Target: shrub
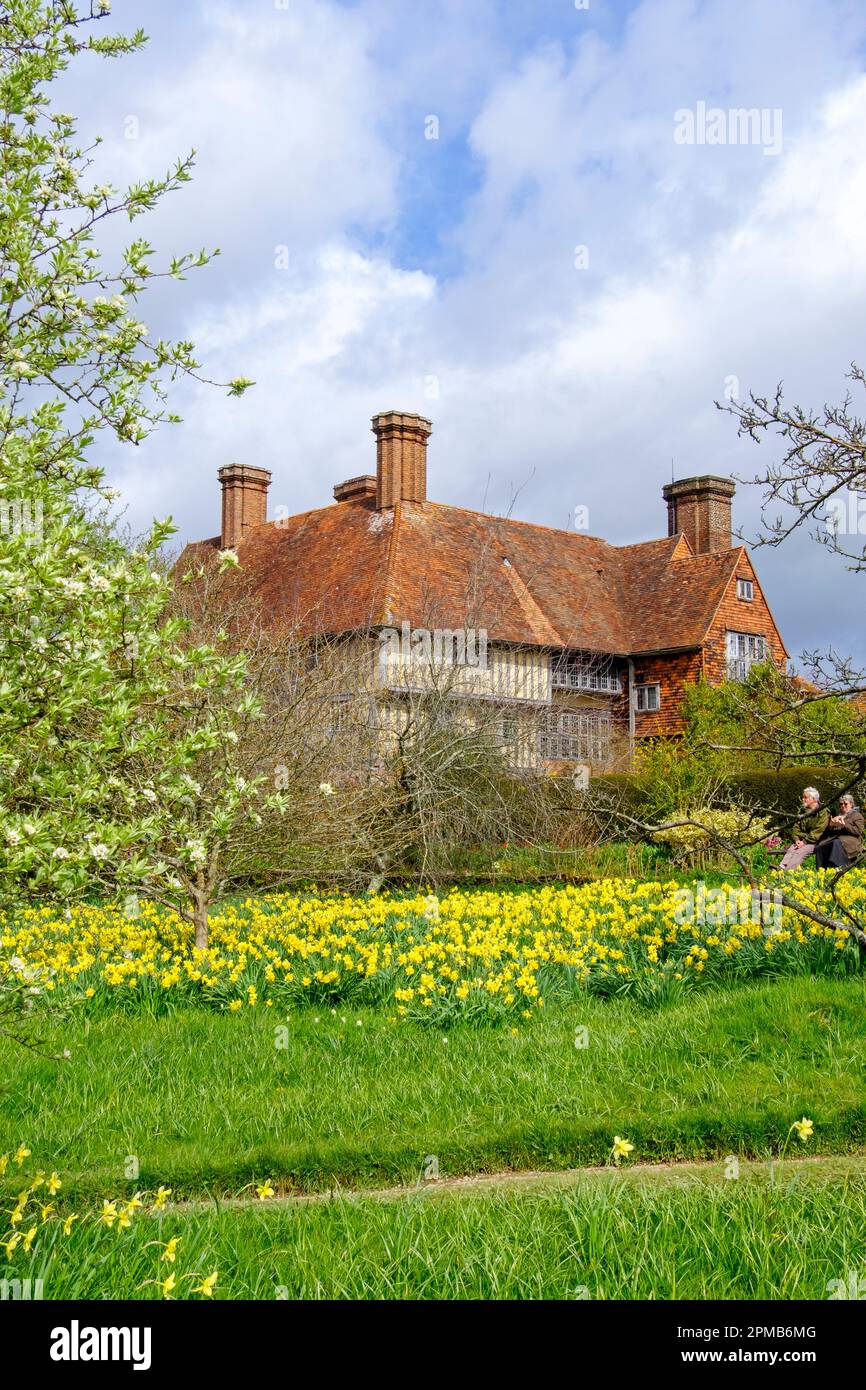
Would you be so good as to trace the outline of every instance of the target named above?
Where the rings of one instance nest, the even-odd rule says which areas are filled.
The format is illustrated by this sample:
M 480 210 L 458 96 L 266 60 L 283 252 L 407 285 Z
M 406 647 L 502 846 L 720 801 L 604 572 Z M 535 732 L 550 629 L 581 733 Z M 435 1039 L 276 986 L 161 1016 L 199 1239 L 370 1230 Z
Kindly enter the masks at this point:
M 675 861 L 684 867 L 698 867 L 719 852 L 719 847 L 714 835 L 734 845 L 744 841 L 751 843 L 765 838 L 770 832 L 770 823 L 764 819 L 754 819 L 748 810 L 704 807 L 680 813 L 682 820 L 699 823 L 676 825 L 658 832 L 653 838 L 658 842 L 669 846 L 673 852 Z

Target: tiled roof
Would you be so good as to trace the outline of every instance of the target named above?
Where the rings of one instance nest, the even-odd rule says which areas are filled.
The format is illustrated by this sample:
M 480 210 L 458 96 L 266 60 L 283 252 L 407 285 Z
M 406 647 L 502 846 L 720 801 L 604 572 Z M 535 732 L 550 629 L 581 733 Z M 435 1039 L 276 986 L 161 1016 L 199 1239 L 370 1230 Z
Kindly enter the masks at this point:
M 404 502 L 378 512 L 369 499 L 340 503 L 254 528 L 238 546 L 238 557 L 266 609 L 311 631 L 343 632 L 406 622 L 417 628 L 487 628 L 489 640 L 621 654 L 700 647 L 741 553 L 738 548 L 695 557 L 681 535 L 620 548 L 579 532 L 568 532 L 430 502 Z M 187 547 L 180 565 L 220 544 L 215 539 Z

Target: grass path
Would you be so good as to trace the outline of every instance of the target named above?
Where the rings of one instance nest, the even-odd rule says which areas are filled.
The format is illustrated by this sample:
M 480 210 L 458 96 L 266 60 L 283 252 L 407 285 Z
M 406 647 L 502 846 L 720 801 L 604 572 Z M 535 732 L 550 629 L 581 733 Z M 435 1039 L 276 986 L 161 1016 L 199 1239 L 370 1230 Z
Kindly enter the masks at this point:
M 634 1142 L 633 1160 L 645 1163 L 723 1160 L 728 1155 L 767 1161 L 779 1152 L 792 1121 L 808 1114 L 816 1126 L 809 1153 L 860 1154 L 866 1145 L 866 1000 L 863 980 L 830 980 L 801 976 L 706 991 L 672 1007 L 651 1012 L 627 1001 L 586 999 L 552 1008 L 522 1030 L 461 1028 L 448 1033 L 390 1020 L 380 1011 L 291 1015 L 285 1046 L 275 1046 L 275 1019 L 260 1009 L 233 1016 L 194 1009 L 157 1018 L 119 1013 L 96 1020 L 70 1020 L 52 1041 L 72 1054 L 66 1063 L 27 1054 L 0 1041 L 0 1155 L 26 1142 L 36 1166 L 60 1171 L 69 1200 L 169 1187 L 187 1197 L 229 1196 L 268 1177 L 279 1191 L 316 1192 L 414 1187 L 434 1155 L 442 1176 L 567 1170 L 604 1165 L 616 1133 Z M 0 1195 L 14 1194 L 15 1172 L 10 1164 Z
M 203 1275 L 217 1274 L 217 1299 L 519 1299 L 818 1299 L 859 1297 L 866 1284 L 866 1162 L 861 1156 L 787 1160 L 781 1167 L 743 1162 L 737 1180 L 724 1180 L 724 1164 L 637 1165 L 616 1170 L 592 1168 L 561 1172 L 495 1173 L 412 1188 L 320 1194 L 261 1201 L 198 1202 L 164 1210 L 157 1218 L 140 1212 L 125 1232 L 81 1220 L 66 1240 L 56 1220 L 40 1230 L 36 1247 L 0 1277 L 26 1272 L 43 1279 L 47 1299 L 158 1298 L 166 1274 L 173 1276 L 172 1298 L 192 1298 Z M 162 1254 L 171 1239 L 176 1259 L 167 1265 Z
M 264 1202 L 257 1196 L 247 1195 L 218 1199 L 220 1209 L 275 1208 L 333 1201 L 395 1200 L 418 1197 L 483 1196 L 492 1192 L 533 1192 L 566 1191 L 587 1183 L 627 1183 L 651 1186 L 708 1186 L 730 1181 L 724 1161 L 703 1160 L 695 1162 L 636 1163 L 620 1166 L 596 1165 L 560 1170 L 499 1171 L 432 1179 L 419 1183 L 376 1188 L 349 1188 L 337 1185 L 325 1192 L 281 1192 Z M 838 1182 L 849 1178 L 866 1179 L 866 1151 L 852 1155 L 787 1155 L 784 1161 L 738 1160 L 737 1181 L 789 1186 L 797 1182 Z M 194 1199 L 166 1205 L 165 1210 L 181 1214 L 212 1210 L 214 1201 Z
M 275 1019 L 257 1008 L 232 1016 L 195 1010 L 154 1018 L 135 1013 L 72 1021 L 53 1040 L 72 1053 L 67 1063 L 0 1046 L 0 1154 L 26 1142 L 33 1155 L 0 1179 L 0 1206 L 10 1206 L 30 1170 L 57 1168 L 63 1180 L 54 1217 L 38 1227 L 32 1253 L 17 1249 L 0 1276 L 43 1278 L 46 1299 L 157 1298 L 168 1269 L 178 1279 L 172 1297 L 192 1298 L 198 1280 L 218 1271 L 216 1297 L 228 1299 L 826 1299 L 866 1281 L 866 994 L 863 980 L 788 977 L 704 992 L 655 1012 L 621 999 L 582 999 L 550 1009 L 524 1029 L 435 1029 L 391 1023 L 381 1010 L 292 1014 L 285 1046 L 275 1046 Z M 98 1224 L 102 1200 L 154 1192 L 160 1183 L 172 1188 L 174 1205 L 155 1218 L 144 1208 L 126 1231 Z M 805 1114 L 815 1122 L 808 1146 L 792 1138 L 783 1164 L 777 1160 L 791 1124 Z M 604 1166 L 616 1133 L 636 1144 L 622 1167 Z M 259 1201 L 252 1188 L 267 1178 L 280 1196 Z M 177 1261 L 168 1266 L 160 1252 L 177 1236 Z M 70 1210 L 80 1215 L 67 1239 L 60 1219 Z M 421 1180 L 435 1154 L 441 1178 Z M 736 1180 L 726 1175 L 732 1153 L 739 1163 Z M 130 1154 L 141 1164 L 134 1176 L 124 1170 Z

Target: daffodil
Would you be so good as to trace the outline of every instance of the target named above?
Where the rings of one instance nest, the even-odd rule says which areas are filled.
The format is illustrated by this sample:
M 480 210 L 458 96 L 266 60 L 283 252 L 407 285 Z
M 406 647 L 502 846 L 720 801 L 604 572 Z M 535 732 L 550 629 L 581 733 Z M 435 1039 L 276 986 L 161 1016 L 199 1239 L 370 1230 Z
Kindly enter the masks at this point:
M 104 1199 L 98 1219 L 109 1228 L 113 1227 L 117 1219 L 117 1202 Z
M 156 1194 L 153 1205 L 155 1210 L 160 1211 L 164 1209 L 167 1203 L 168 1199 L 172 1194 L 172 1189 L 160 1186 Z
M 174 1262 L 176 1257 L 177 1248 L 180 1238 L 176 1236 L 169 1239 L 164 1248 L 161 1258 L 163 1261 Z
M 20 1166 L 26 1158 L 30 1156 L 31 1152 L 29 1148 L 22 1144 L 16 1150 L 13 1156 L 16 1164 Z
M 615 1135 L 613 1143 L 612 1153 L 616 1162 L 625 1157 L 634 1150 L 634 1145 L 626 1139 Z
M 498 1017 L 531 1020 L 545 1005 L 539 981 L 562 969 L 579 985 L 618 979 L 628 986 L 667 980 L 698 983 L 740 958 L 762 963 L 771 958 L 762 921 L 747 920 L 753 897 L 737 883 L 718 890 L 735 912 L 683 922 L 679 909 L 680 883 L 604 879 L 560 888 L 528 888 L 516 893 L 458 889 L 436 898 L 429 891 L 355 898 L 324 893 L 277 893 L 221 906 L 211 916 L 211 948 L 192 959 L 186 944 L 186 927 L 178 914 L 141 899 L 133 916 L 120 904 L 79 904 L 58 917 L 44 908 L 24 908 L 4 928 L 4 942 L 17 969 L 45 972 L 45 989 L 79 988 L 81 974 L 87 993 L 110 994 L 150 982 L 169 992 L 181 983 L 192 992 L 223 995 L 227 1012 L 238 1015 L 245 1006 L 283 1007 L 272 987 L 283 986 L 292 998 L 319 987 L 338 995 L 361 979 L 386 986 L 393 1001 L 388 1017 L 400 1020 L 485 1007 Z M 772 951 L 794 947 L 804 952 L 829 941 L 839 952 L 851 948 L 848 935 L 813 923 L 807 927 L 789 909 L 781 909 Z M 866 871 L 855 868 L 838 886 L 841 907 L 861 911 L 866 904 Z M 833 908 L 821 881 L 816 881 L 808 905 Z M 22 1162 L 28 1151 L 23 1143 L 12 1161 Z
M 215 1270 L 212 1274 L 207 1277 L 198 1285 L 194 1286 L 193 1292 L 202 1294 L 205 1297 L 212 1297 L 218 1277 L 218 1271 Z
M 813 1121 L 804 1116 L 801 1120 L 794 1122 L 793 1127 L 802 1143 L 812 1137 L 814 1129 L 814 1125 Z
M 259 1199 L 264 1200 L 274 1197 L 275 1191 L 269 1179 L 264 1181 L 266 1182 L 256 1186 L 256 1191 Z

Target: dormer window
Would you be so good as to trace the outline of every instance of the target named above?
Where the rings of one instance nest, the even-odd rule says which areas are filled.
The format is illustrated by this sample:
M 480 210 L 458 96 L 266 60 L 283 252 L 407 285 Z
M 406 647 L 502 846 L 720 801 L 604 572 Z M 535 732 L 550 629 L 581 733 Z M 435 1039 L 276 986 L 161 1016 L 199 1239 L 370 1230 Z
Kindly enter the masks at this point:
M 737 599 L 744 601 L 751 602 L 754 596 L 753 591 L 753 580 L 742 578 L 737 578 Z

